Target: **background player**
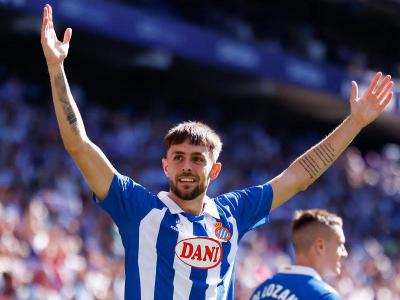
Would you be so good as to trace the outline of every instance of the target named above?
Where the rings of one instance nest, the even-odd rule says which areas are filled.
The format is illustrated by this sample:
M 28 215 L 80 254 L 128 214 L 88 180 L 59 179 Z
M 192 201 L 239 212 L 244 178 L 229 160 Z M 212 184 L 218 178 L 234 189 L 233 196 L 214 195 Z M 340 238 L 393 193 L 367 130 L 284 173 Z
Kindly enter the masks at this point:
M 339 275 L 341 271 L 341 264 L 343 259 L 347 257 L 347 252 L 345 246 L 345 237 L 343 231 L 342 219 L 336 215 L 325 210 L 315 209 L 309 210 L 297 211 L 292 222 L 292 233 L 291 238 L 295 251 L 295 259 L 296 265 L 281 268 L 278 273 L 260 285 L 253 294 L 250 300 L 270 299 L 303 300 L 332 299 L 330 300 L 340 299 L 338 293 L 328 284 L 321 279 L 321 276 Z

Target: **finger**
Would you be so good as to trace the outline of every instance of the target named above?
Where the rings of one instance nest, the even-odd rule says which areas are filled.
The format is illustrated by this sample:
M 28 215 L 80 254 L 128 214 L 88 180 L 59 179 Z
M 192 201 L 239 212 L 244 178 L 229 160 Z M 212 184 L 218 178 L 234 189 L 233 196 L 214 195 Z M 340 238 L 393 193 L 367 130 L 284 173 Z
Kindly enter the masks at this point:
M 45 29 L 48 21 L 47 13 L 47 9 L 46 5 L 43 9 L 43 15 L 42 24 L 41 31 L 42 33 Z
M 53 20 L 53 16 L 52 15 L 53 11 L 52 13 L 52 8 L 48 3 L 49 17 L 52 23 Z
M 389 75 L 385 76 L 384 78 L 379 84 L 375 91 L 375 95 L 380 95 L 382 92 L 386 87 L 386 86 L 391 79 L 391 76 Z
M 382 107 L 382 109 L 384 109 L 392 99 L 394 94 L 392 93 L 394 92 L 390 92 L 383 101 L 382 100 L 380 104 Z
M 378 99 L 385 99 L 385 98 L 388 94 L 391 88 L 393 87 L 394 83 L 395 82 L 391 81 L 387 83 L 382 91 L 378 94 L 377 94 Z
M 45 26 L 44 31 L 45 29 L 45 37 L 49 37 L 50 31 L 51 30 L 49 18 L 47 13 L 45 24 L 46 22 Z
M 352 81 L 351 84 L 352 84 L 351 91 L 351 99 L 350 97 L 351 101 L 352 101 L 358 98 L 358 86 L 356 82 L 357 81 Z
M 52 8 L 50 4 L 47 4 L 49 13 L 49 28 L 51 31 L 52 36 L 53 34 L 53 38 L 57 40 L 57 36 L 55 31 L 54 29 L 53 16 L 53 12 Z
M 46 4 L 45 9 L 45 29 L 44 27 L 45 33 L 45 37 L 48 38 L 52 33 L 51 31 L 52 27 L 52 23 L 50 19 L 50 5 L 48 4 Z
M 53 22 L 53 17 L 52 8 L 48 3 L 47 6 L 48 4 L 49 18 L 49 24 L 51 29 L 55 28 L 54 27 Z
M 372 81 L 370 85 L 366 91 L 365 94 L 371 94 L 374 90 L 375 89 L 377 84 L 382 76 L 382 73 L 381 72 L 377 72 Z
M 72 30 L 71 28 L 67 28 L 64 33 L 63 43 L 65 44 L 70 42 L 72 35 Z

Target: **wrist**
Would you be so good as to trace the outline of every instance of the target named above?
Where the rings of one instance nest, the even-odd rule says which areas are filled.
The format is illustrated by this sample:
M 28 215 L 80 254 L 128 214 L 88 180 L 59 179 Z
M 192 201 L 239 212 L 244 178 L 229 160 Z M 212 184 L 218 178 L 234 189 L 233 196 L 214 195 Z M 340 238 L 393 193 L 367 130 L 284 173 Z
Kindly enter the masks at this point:
M 63 62 L 59 63 L 59 62 L 55 63 L 47 63 L 48 70 L 50 74 L 58 73 L 59 72 L 63 70 Z
M 352 114 L 350 114 L 347 118 L 347 120 L 351 125 L 353 128 L 359 131 L 361 131 L 366 125 L 358 118 Z

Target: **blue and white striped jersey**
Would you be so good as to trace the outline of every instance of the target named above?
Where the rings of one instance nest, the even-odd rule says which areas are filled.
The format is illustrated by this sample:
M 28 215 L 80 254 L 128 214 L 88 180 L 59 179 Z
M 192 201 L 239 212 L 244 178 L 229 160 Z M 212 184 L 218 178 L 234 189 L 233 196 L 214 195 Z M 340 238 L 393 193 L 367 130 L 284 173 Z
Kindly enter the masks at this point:
M 251 300 L 270 300 L 274 299 L 287 300 L 340 300 L 341 298 L 337 292 L 328 284 L 324 282 L 315 270 L 309 267 L 294 265 L 296 266 L 289 266 L 281 268 L 279 272 L 259 286 L 252 295 Z
M 236 254 L 239 242 L 245 233 L 256 226 L 266 223 L 272 202 L 272 189 L 269 183 L 221 195 L 213 199 L 206 198 L 204 211 L 199 217 L 186 213 L 164 192 L 155 195 L 128 177 L 116 174 L 113 179 L 108 195 L 102 202 L 96 201 L 112 218 L 118 227 L 125 250 L 125 299 L 140 299 L 144 300 L 159 299 L 167 300 L 210 299 L 233 299 L 233 286 Z

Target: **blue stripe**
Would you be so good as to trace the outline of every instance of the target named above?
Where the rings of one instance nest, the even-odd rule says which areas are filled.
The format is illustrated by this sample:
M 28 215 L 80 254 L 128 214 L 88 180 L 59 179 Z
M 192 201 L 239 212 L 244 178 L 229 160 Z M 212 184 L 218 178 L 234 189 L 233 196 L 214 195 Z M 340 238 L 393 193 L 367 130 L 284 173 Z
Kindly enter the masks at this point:
M 161 299 L 166 300 L 173 299 L 173 290 L 174 292 L 173 282 L 175 274 L 175 270 L 172 268 L 175 256 L 175 247 L 178 237 L 178 232 L 172 229 L 171 226 L 176 226 L 177 220 L 179 220 L 178 215 L 172 215 L 168 210 L 161 223 L 160 230 L 157 239 L 157 244 L 156 246 L 158 255 L 157 259 L 156 276 L 155 284 L 154 299 Z
M 231 242 L 229 241 L 227 242 L 222 242 L 223 252 L 224 254 L 221 262 L 220 277 L 221 278 L 225 275 L 226 275 L 230 266 L 228 262 L 228 256 L 231 250 Z M 233 235 L 233 229 L 231 224 L 230 224 L 227 219 L 232 215 L 227 215 L 228 213 L 227 211 L 219 210 L 219 212 L 222 224 L 226 227 L 231 230 L 231 234 Z M 218 289 L 218 295 L 217 299 L 221 299 L 224 294 L 228 292 L 224 290 L 224 287 L 222 282 Z M 231 279 L 230 285 L 232 285 L 232 281 Z M 233 298 L 229 298 L 227 299 L 231 299 Z
M 206 270 L 196 268 L 192 267 L 190 278 L 193 282 L 193 286 L 190 295 L 189 300 L 204 299 L 205 299 L 205 293 L 208 287 L 208 283 L 207 285 L 206 282 L 208 271 Z M 204 220 L 202 220 L 193 223 L 193 232 L 194 236 L 208 236 L 206 231 L 204 227 Z
M 125 255 L 125 272 L 126 276 L 125 287 L 125 294 L 124 299 L 127 300 L 131 298 L 136 299 L 140 299 L 140 283 L 138 263 L 138 250 L 139 246 L 138 244 L 139 230 L 139 226 L 132 226 L 132 229 L 127 233 L 120 230 L 122 241 L 125 249 L 125 253 L 131 255 Z

